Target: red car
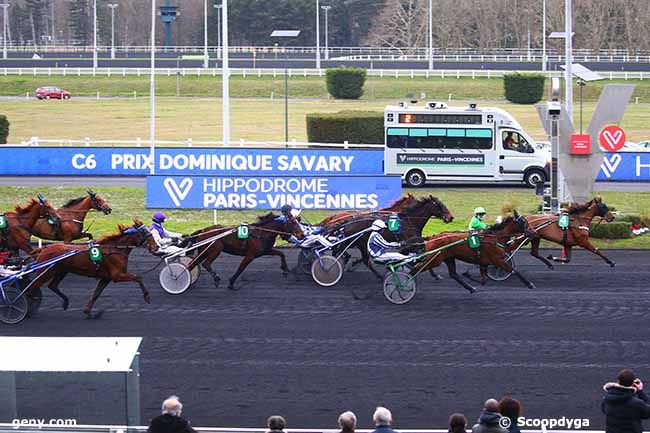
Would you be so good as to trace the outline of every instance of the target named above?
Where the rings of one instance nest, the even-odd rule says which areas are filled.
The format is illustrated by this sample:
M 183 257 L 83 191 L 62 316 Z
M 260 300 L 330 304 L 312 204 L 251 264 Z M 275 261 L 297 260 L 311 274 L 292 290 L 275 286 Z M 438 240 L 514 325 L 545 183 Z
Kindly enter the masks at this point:
M 41 87 L 36 90 L 36 97 L 39 99 L 69 99 L 72 95 L 67 91 L 57 87 L 47 86 L 49 87 Z

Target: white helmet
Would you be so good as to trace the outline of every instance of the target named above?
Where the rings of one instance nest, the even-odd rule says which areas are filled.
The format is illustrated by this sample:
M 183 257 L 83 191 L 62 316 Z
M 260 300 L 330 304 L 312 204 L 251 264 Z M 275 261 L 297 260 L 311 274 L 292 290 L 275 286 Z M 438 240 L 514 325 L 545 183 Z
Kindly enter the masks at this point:
M 292 208 L 290 212 L 291 214 L 294 218 L 298 218 L 299 217 L 301 213 L 301 209 L 298 209 Z
M 386 228 L 387 227 L 384 221 L 380 219 L 377 219 L 372 223 L 371 228 L 374 231 L 378 231 Z

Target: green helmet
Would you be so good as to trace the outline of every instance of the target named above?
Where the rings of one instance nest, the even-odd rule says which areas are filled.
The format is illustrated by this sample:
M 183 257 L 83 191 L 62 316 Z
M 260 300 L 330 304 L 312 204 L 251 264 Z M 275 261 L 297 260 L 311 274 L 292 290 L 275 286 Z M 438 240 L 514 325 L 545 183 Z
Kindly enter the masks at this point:
M 474 211 L 475 214 L 486 214 L 486 212 L 484 208 L 482 207 L 477 207 Z

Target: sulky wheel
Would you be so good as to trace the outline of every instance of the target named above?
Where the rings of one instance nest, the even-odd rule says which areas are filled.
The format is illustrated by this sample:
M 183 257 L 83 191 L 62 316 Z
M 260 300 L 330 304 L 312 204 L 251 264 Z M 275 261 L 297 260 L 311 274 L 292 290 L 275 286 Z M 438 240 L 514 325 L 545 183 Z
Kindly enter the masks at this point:
M 504 270 L 493 265 L 489 265 L 487 269 L 487 274 L 490 279 L 494 281 L 505 281 L 511 276 L 513 272 L 507 272 Z M 515 265 L 514 259 L 515 258 L 511 257 L 505 261 L 514 269 Z
M 4 293 L 0 292 L 0 322 L 7 324 L 17 324 L 26 318 L 29 312 L 29 298 L 24 294 L 20 288 L 20 284 L 18 279 L 3 284 Z
M 199 278 L 200 277 L 201 269 L 199 265 L 198 265 L 193 268 L 193 269 L 188 272 L 190 272 L 191 280 L 190 285 L 194 284 Z M 184 256 L 179 258 L 179 262 L 184 265 L 188 268 L 193 259 L 192 257 Z
M 385 275 L 383 285 L 383 292 L 386 299 L 390 302 L 394 304 L 400 305 L 408 303 L 416 294 L 416 280 L 408 272 L 400 271 L 393 272 L 389 272 Z
M 168 293 L 174 295 L 178 295 L 183 293 L 190 287 L 191 281 L 191 275 L 188 269 L 182 264 L 178 262 L 173 262 L 164 267 L 161 271 L 159 278 L 160 283 L 163 289 Z
M 328 287 L 332 286 L 338 283 L 342 277 L 343 273 L 343 268 L 340 262 L 334 257 L 329 255 L 325 255 L 313 261 L 311 268 L 311 275 L 315 282 L 321 286 Z

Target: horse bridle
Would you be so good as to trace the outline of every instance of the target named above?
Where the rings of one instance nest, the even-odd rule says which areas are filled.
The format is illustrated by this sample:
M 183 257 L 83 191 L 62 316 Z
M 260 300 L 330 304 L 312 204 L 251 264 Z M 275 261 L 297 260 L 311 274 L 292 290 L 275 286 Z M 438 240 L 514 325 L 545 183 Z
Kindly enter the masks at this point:
M 89 191 L 88 190 L 89 197 L 90 197 L 95 208 L 96 208 L 102 212 L 107 215 L 111 213 L 113 210 L 109 207 L 105 206 L 99 202 L 97 198 L 97 194 L 95 192 Z

